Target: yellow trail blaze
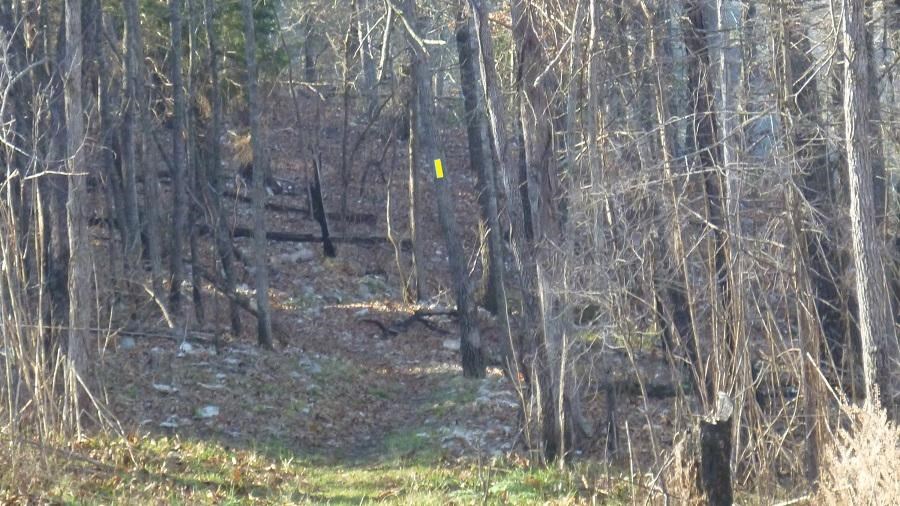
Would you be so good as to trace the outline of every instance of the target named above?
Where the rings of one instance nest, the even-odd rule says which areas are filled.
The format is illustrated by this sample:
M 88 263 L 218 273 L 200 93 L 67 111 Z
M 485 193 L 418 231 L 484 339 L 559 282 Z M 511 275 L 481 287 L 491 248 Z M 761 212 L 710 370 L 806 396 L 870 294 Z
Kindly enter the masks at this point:
M 442 179 L 444 176 L 443 170 L 442 163 L 441 159 L 435 159 L 434 162 L 436 177 L 438 179 Z

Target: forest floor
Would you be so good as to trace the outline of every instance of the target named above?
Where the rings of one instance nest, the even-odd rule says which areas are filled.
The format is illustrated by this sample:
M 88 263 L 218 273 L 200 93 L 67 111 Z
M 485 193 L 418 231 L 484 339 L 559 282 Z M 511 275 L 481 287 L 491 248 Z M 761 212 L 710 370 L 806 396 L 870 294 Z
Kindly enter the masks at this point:
M 369 319 L 389 324 L 409 316 L 414 308 L 402 304 L 379 277 L 353 272 L 354 263 L 317 257 L 302 266 L 321 271 L 315 278 L 300 277 L 294 296 L 273 287 L 278 326 L 291 332 L 273 352 L 261 351 L 250 338 L 255 322 L 246 317 L 247 336 L 229 337 L 217 347 L 203 331 L 179 339 L 166 332 L 118 332 L 103 355 L 101 385 L 105 404 L 115 416 L 118 429 L 86 439 L 67 452 L 41 455 L 55 461 L 55 476 L 36 476 L 19 491 L 0 498 L 0 502 L 156 504 L 355 504 L 550 504 L 616 503 L 628 497 L 626 480 L 604 468 L 582 463 L 564 471 L 536 466 L 512 446 L 518 441 L 517 398 L 499 369 L 490 369 L 486 380 L 463 379 L 456 349 L 455 322 L 447 317 L 432 318 L 433 328 L 414 322 L 401 333 L 387 337 Z M 331 291 L 308 288 L 317 281 L 329 283 Z M 17 467 L 28 470 L 28 460 L 19 457 Z M 212 322 L 227 322 L 225 315 L 214 315 Z
M 243 331 L 231 333 L 227 301 L 205 282 L 202 319 L 194 309 L 189 282 L 182 286 L 187 332 L 174 332 L 150 297 L 130 302 L 113 316 L 100 359 L 98 394 L 107 415 L 104 427 L 65 450 L 44 448 L 27 442 L 0 446 L 0 504 L 411 504 L 619 504 L 644 502 L 670 459 L 665 454 L 682 428 L 675 425 L 683 417 L 671 394 L 652 391 L 672 389 L 670 369 L 652 331 L 598 338 L 589 328 L 576 335 L 583 372 L 584 409 L 597 434 L 564 469 L 544 466 L 525 450 L 518 396 L 499 368 L 489 368 L 485 380 L 463 379 L 460 365 L 458 323 L 448 312 L 454 308 L 444 240 L 435 209 L 426 207 L 417 222 L 427 255 L 417 260 L 425 274 L 423 303 L 405 303 L 403 289 L 411 270 L 408 250 L 403 244 L 409 237 L 408 163 L 405 144 L 383 131 L 373 132 L 358 153 L 341 154 L 340 128 L 321 129 L 323 191 L 327 213 L 334 217 L 346 197 L 348 212 L 362 219 L 349 223 L 331 219 L 333 237 L 373 239 L 366 244 L 339 241 L 337 258 L 325 258 L 320 242 L 268 241 L 275 351 L 265 351 L 256 345 L 256 318 L 242 311 Z M 275 108 L 268 112 L 274 175 L 300 189 L 296 194 L 271 197 L 267 231 L 320 236 L 319 226 L 309 214 L 304 191 L 313 163 L 290 113 Z M 444 169 L 452 189 L 474 286 L 479 285 L 477 203 L 459 119 L 448 115 L 443 138 Z M 251 215 L 244 185 L 231 166 L 227 210 L 229 225 L 250 228 Z M 250 239 L 237 237 L 239 293 L 253 296 Z M 496 357 L 503 334 L 488 313 L 480 309 L 478 323 L 487 346 Z M 610 457 L 604 427 L 614 402 L 620 449 L 615 459 Z M 215 254 L 208 236 L 199 242 L 201 263 L 209 270 Z M 350 159 L 350 182 L 341 181 L 340 159 Z M 97 229 L 96 255 L 109 250 Z M 424 202 L 435 202 L 426 183 Z M 410 319 L 419 310 L 433 315 Z M 171 199 L 165 180 L 163 199 Z M 365 127 L 350 125 L 358 136 Z
M 66 450 L 50 450 L 23 443 L 0 470 L 0 503 L 231 504 L 475 504 L 588 504 L 626 501 L 633 489 L 626 474 L 585 460 L 563 471 L 540 466 L 522 450 L 517 396 L 499 368 L 490 368 L 484 381 L 464 379 L 459 364 L 457 322 L 450 316 L 431 316 L 385 334 L 377 323 L 389 328 L 419 310 L 440 312 L 452 309 L 444 241 L 433 209 L 420 221 L 429 256 L 419 261 L 429 275 L 424 288 L 430 296 L 419 306 L 402 302 L 407 252 L 398 264 L 391 242 L 362 245 L 338 243 L 338 258 L 324 258 L 320 244 L 270 241 L 271 291 L 277 351 L 264 351 L 255 345 L 256 320 L 245 312 L 241 335 L 230 334 L 226 301 L 206 285 L 203 322 L 187 307 L 189 333 L 178 335 L 168 328 L 151 300 L 143 301 L 127 324 L 113 324 L 101 359 L 99 394 L 113 421 L 111 430 L 96 433 Z M 373 216 L 374 222 L 347 224 L 332 221 L 332 234 L 341 237 L 386 237 L 385 216 L 389 216 L 398 243 L 407 236 L 406 154 L 402 142 L 381 151 L 381 162 L 357 162 L 352 186 L 343 186 L 339 176 L 337 143 L 323 139 L 324 186 L 329 213 L 337 209 L 345 190 L 351 212 Z M 445 148 L 451 180 L 458 182 L 457 205 L 467 250 L 475 252 L 476 210 L 473 175 L 456 168 L 466 166 L 462 131 Z M 274 174 L 303 188 L 310 164 L 297 147 L 288 117 L 281 126 L 275 112 L 272 116 Z M 318 223 L 295 211 L 269 211 L 268 230 L 319 235 Z M 227 206 L 232 225 L 250 226 L 250 205 L 235 198 Z M 277 196 L 270 201 L 294 208 L 308 205 L 299 196 Z M 242 264 L 239 290 L 252 295 L 250 267 Z M 482 315 L 484 338 L 496 341 L 489 317 Z M 250 258 L 250 239 L 235 239 L 240 254 Z M 211 265 L 212 247 L 202 240 L 204 264 Z M 236 178 L 233 191 L 246 191 Z M 53 474 L 40 473 L 50 462 Z M 190 300 L 190 286 L 182 292 Z

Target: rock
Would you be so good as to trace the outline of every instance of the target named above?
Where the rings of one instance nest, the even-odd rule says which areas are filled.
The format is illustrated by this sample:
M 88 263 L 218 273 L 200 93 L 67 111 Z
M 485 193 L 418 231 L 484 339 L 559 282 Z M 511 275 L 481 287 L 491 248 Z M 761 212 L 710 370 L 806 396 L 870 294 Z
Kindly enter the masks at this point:
M 306 247 L 301 245 L 295 253 L 297 261 L 302 262 L 306 262 L 315 259 L 316 253 L 310 249 Z
M 171 385 L 165 384 L 159 384 L 155 383 L 151 385 L 156 391 L 167 394 L 172 394 L 178 392 L 178 388 Z
M 343 301 L 343 294 L 335 292 L 330 294 L 325 294 L 323 297 L 323 301 L 329 304 L 341 304 Z
M 199 408 L 195 411 L 195 416 L 198 418 L 212 418 L 218 416 L 220 411 L 218 407 L 214 405 L 209 405 Z
M 308 262 L 316 258 L 316 253 L 304 245 L 298 245 L 295 250 L 276 256 L 273 260 L 276 264 L 281 263 L 299 263 Z
M 123 350 L 130 350 L 136 348 L 136 343 L 135 339 L 129 336 L 126 336 L 119 340 L 119 348 Z
M 179 357 L 183 357 L 186 355 L 194 353 L 196 351 L 194 346 L 187 341 L 183 341 L 179 346 L 177 356 Z
M 377 294 L 388 292 L 388 286 L 385 280 L 380 276 L 371 274 L 367 274 L 360 279 L 361 286 L 366 288 L 369 292 Z
M 322 372 L 322 368 L 320 364 L 308 358 L 304 357 L 299 360 L 299 366 L 304 369 L 306 369 L 309 373 L 314 375 Z
M 171 415 L 158 425 L 161 427 L 164 428 L 174 429 L 179 427 L 178 418 L 176 415 Z

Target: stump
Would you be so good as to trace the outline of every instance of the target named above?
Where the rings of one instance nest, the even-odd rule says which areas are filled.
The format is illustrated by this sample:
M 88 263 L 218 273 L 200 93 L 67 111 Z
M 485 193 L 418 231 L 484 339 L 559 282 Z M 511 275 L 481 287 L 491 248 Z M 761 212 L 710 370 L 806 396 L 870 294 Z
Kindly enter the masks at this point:
M 727 395 L 720 392 L 717 399 L 717 408 L 715 413 L 700 422 L 700 434 L 699 438 L 700 452 L 700 470 L 699 483 L 702 495 L 705 496 L 711 506 L 729 506 L 733 504 L 733 494 L 730 463 L 732 445 L 733 405 Z

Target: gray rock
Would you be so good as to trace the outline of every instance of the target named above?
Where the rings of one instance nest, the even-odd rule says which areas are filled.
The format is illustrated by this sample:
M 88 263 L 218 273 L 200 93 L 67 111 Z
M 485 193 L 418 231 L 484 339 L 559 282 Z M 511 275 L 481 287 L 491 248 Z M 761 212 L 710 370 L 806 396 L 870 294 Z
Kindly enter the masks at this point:
M 197 418 L 212 418 L 218 416 L 220 411 L 218 407 L 213 405 L 208 405 L 197 409 L 195 413 Z

